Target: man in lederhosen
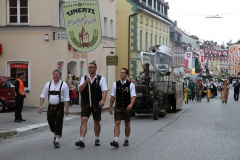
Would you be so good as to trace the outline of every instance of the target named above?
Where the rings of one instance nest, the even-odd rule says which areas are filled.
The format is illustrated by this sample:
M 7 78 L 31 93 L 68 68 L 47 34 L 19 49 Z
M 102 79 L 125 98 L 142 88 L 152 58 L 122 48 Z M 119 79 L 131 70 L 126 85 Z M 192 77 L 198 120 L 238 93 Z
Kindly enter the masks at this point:
M 203 87 L 201 80 L 198 79 L 196 84 L 195 85 L 195 92 L 197 100 L 197 102 L 201 102 L 202 97 L 202 93 Z
M 128 73 L 128 69 L 124 68 L 122 68 L 120 72 L 120 80 L 113 83 L 111 96 L 110 103 L 109 112 L 111 115 L 113 114 L 112 109 L 113 104 L 116 98 L 116 101 L 114 113 L 115 124 L 114 131 L 114 141 L 111 142 L 110 145 L 117 148 L 119 147 L 119 140 L 120 130 L 121 120 L 125 120 L 125 139 L 123 145 L 123 146 L 127 146 L 129 145 L 130 125 L 131 111 L 134 104 L 136 98 L 135 85 L 129 81 L 127 79 Z
M 24 98 L 26 98 L 24 86 L 23 80 L 25 76 L 24 73 L 25 72 L 19 72 L 18 75 L 19 78 L 15 81 L 15 101 L 16 105 L 15 110 L 15 118 L 14 122 L 18 122 L 21 123 L 21 121 L 26 121 L 26 120 L 22 118 L 22 114 L 21 114 L 22 112 L 24 100 Z
M 87 130 L 87 124 L 91 113 L 92 113 L 94 122 L 95 140 L 95 146 L 100 146 L 99 135 L 100 135 L 101 127 L 100 123 L 101 119 L 101 114 L 102 108 L 104 105 L 108 90 L 106 81 L 104 77 L 96 74 L 97 69 L 97 65 L 96 64 L 92 62 L 93 63 L 89 63 L 88 70 L 90 75 L 82 77 L 78 89 L 79 87 L 79 92 L 81 92 L 81 108 L 82 106 L 81 115 L 80 136 L 80 137 L 79 141 L 75 142 L 75 145 L 81 147 L 85 147 L 85 145 L 84 141 Z M 91 99 L 91 103 L 90 105 L 89 94 L 89 89 L 88 85 L 90 85 Z
M 54 139 L 53 143 L 56 149 L 60 147 L 59 140 L 59 139 L 62 135 L 63 122 L 64 114 L 64 102 L 66 102 L 65 105 L 66 103 L 65 115 L 67 116 L 69 112 L 69 102 L 70 100 L 69 95 L 69 91 L 68 87 L 66 83 L 60 80 L 61 76 L 61 71 L 57 69 L 53 71 L 53 80 L 45 84 L 44 88 L 40 97 L 40 100 L 39 113 L 43 112 L 42 111 L 42 106 L 44 101 L 46 97 L 48 97 L 49 105 L 48 104 L 47 118 L 49 126 L 51 130 L 54 134 Z

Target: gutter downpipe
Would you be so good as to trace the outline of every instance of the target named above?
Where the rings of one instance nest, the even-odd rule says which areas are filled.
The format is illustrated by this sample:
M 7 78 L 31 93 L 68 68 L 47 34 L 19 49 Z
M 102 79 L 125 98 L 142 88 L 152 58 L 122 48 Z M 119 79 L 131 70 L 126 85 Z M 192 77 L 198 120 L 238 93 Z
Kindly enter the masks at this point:
M 138 13 L 134 13 L 130 15 L 129 16 L 128 32 L 128 69 L 130 73 L 130 23 L 131 17 L 136 15 L 141 12 L 136 12 Z

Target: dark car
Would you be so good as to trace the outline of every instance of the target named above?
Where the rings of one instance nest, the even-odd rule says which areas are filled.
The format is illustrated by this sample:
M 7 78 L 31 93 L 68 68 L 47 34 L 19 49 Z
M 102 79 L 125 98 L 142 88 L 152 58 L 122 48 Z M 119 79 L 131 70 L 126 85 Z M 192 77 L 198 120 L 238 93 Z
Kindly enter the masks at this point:
M 0 76 L 0 112 L 3 112 L 6 108 L 7 107 L 9 109 L 14 109 L 15 107 L 15 95 L 14 88 L 15 80 L 16 80 L 15 78 Z

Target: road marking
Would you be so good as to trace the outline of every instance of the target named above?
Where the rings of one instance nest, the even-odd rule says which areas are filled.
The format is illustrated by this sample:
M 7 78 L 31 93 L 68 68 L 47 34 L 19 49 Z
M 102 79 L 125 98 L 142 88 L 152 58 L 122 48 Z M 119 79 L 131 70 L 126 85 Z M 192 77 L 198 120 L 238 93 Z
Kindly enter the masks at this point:
M 35 129 L 40 127 L 48 125 L 48 123 L 40 123 L 36 124 L 23 127 L 17 128 L 15 129 L 19 132 L 23 132 L 27 130 Z
M 40 123 L 32 125 L 25 126 L 25 127 L 16 128 L 17 132 L 24 132 L 25 131 L 34 129 L 42 127 L 48 125 L 48 123 L 46 122 L 44 123 Z M 71 118 L 64 118 L 64 120 L 69 120 L 73 118 L 74 117 L 69 117 Z

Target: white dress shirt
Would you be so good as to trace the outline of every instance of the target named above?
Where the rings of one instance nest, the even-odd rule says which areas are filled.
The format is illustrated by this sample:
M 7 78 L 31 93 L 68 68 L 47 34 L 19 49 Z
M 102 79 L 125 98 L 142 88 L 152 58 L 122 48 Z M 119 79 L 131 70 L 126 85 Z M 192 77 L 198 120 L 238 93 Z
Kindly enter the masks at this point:
M 102 92 L 106 90 L 107 91 L 108 91 L 107 84 L 105 79 L 102 75 L 99 83 L 100 88 L 101 87 Z M 85 81 L 84 77 L 85 77 L 84 75 L 81 79 L 80 83 L 78 87 L 79 89 L 79 86 L 83 84 Z M 95 79 L 96 77 L 97 79 L 97 73 L 93 79 L 91 79 L 90 75 L 90 73 L 88 77 L 90 77 L 90 83 L 92 84 Z
M 136 97 L 135 85 L 132 83 L 130 85 L 130 94 L 131 98 L 134 97 Z M 112 88 L 111 96 L 116 97 L 116 82 L 114 82 Z M 126 83 L 126 79 L 124 82 L 121 83 L 124 84 Z
M 69 89 L 66 83 L 64 82 L 63 82 L 61 90 L 61 102 L 63 102 L 70 101 L 69 94 Z M 49 98 L 49 103 L 53 105 L 55 105 L 59 103 L 59 96 L 57 95 L 50 95 Z M 49 84 L 51 82 L 47 82 L 44 87 L 44 88 L 40 97 L 46 99 L 47 96 L 48 98 Z M 59 82 L 56 86 L 54 83 L 54 82 L 53 80 L 50 87 L 50 91 L 59 91 L 60 87 L 62 81 L 60 79 Z

